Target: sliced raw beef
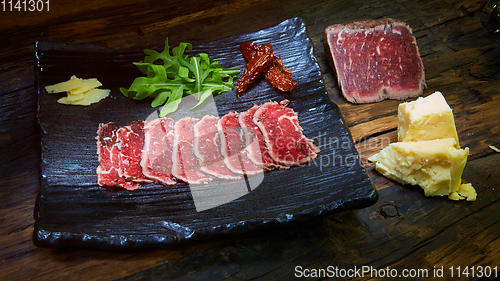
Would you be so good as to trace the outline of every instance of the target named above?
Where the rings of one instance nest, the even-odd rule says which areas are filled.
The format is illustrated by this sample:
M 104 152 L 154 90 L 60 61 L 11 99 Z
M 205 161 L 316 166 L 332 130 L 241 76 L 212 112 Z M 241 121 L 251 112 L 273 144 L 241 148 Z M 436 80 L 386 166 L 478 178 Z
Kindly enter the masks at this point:
M 116 132 L 120 150 L 120 165 L 119 174 L 127 180 L 140 183 L 150 182 L 152 181 L 144 177 L 140 163 L 142 155 L 142 150 L 144 146 L 144 133 L 143 129 L 144 123 L 143 121 L 134 121 L 125 126 L 119 128 Z
M 237 175 L 227 168 L 224 162 L 224 157 L 222 156 L 220 135 L 217 129 L 217 125 L 219 118 L 214 116 L 206 115 L 194 126 L 194 153 L 198 160 L 200 170 L 206 173 L 222 179 L 235 180 L 241 179 L 241 176 Z
M 143 172 L 146 177 L 163 184 L 168 185 L 175 185 L 176 183 L 173 178 L 172 173 L 172 152 L 174 140 L 174 128 L 175 120 L 168 118 L 159 118 L 145 124 L 144 129 L 144 145 L 141 163 L 141 165 Z
M 121 156 L 119 140 L 117 136 L 117 132 L 118 128 L 112 123 L 108 123 L 106 124 L 100 124 L 97 133 L 97 150 L 99 165 L 96 171 L 98 178 L 98 183 L 100 186 L 111 187 L 122 187 L 131 190 L 138 188 L 139 184 L 134 182 L 128 181 L 120 175 Z
M 289 169 L 289 167 L 281 165 L 276 162 L 272 158 L 269 154 L 263 135 L 260 129 L 253 121 L 254 113 L 259 109 L 259 105 L 254 105 L 252 108 L 244 112 L 239 113 L 238 120 L 245 134 L 246 148 L 248 158 L 252 161 L 259 166 L 263 166 L 266 170 L 279 169 Z
M 404 99 L 421 95 L 425 86 L 425 77 L 423 64 L 419 52 L 416 40 L 413 36 L 411 28 L 404 22 L 392 19 L 379 19 L 362 21 L 344 25 L 338 24 L 327 27 L 324 33 L 324 40 L 327 51 L 332 57 L 333 66 L 336 71 L 339 84 L 345 98 L 352 103 L 364 103 L 375 102 L 387 99 Z
M 235 173 L 240 174 L 252 175 L 263 172 L 263 167 L 257 165 L 247 157 L 247 151 L 245 150 L 246 142 L 243 130 L 239 123 L 237 113 L 228 113 L 219 119 L 217 126 L 219 131 L 222 132 L 221 137 L 221 145 L 225 163 L 228 168 Z
M 305 137 L 302 129 L 299 123 L 297 114 L 291 108 L 287 107 L 289 101 L 284 99 L 281 103 L 273 102 L 269 102 L 264 104 L 255 112 L 253 120 L 256 125 L 261 129 L 270 155 L 277 162 L 284 165 L 294 166 L 306 163 L 315 159 L 320 149 L 313 144 L 313 141 Z
M 130 190 L 138 188 L 141 183 L 154 182 L 166 185 L 174 185 L 181 181 L 191 185 L 208 183 L 215 178 L 230 180 L 243 179 L 242 175 L 249 176 L 276 169 L 288 169 L 292 166 L 306 163 L 315 159 L 319 150 L 311 141 L 305 137 L 299 123 L 297 114 L 288 106 L 289 101 L 269 102 L 260 106 L 256 105 L 246 111 L 239 113 L 231 112 L 220 118 L 213 116 L 204 116 L 201 120 L 189 117 L 185 117 L 177 121 L 164 117 L 147 122 L 136 121 L 119 128 L 112 123 L 100 124 L 97 133 L 97 150 L 99 165 L 96 171 L 99 185 L 109 188 L 118 187 Z
M 176 122 L 174 128 L 174 139 L 172 163 L 172 173 L 174 177 L 183 181 L 191 185 L 203 184 L 211 181 L 212 179 L 201 171 L 198 166 L 198 161 L 193 151 L 194 135 L 194 126 L 198 121 L 198 119 L 188 117 L 184 117 Z

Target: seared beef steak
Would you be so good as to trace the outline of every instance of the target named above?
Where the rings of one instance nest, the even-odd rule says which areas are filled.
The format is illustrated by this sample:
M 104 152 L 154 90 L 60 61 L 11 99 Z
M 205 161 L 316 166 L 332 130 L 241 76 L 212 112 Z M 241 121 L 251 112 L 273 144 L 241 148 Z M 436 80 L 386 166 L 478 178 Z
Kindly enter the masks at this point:
M 331 54 L 333 66 L 336 72 L 340 88 L 345 98 L 352 103 L 363 103 L 376 102 L 386 99 L 397 99 L 401 100 L 422 94 L 425 83 L 425 74 L 422 60 L 419 53 L 417 44 L 410 27 L 404 22 L 392 19 L 380 19 L 376 20 L 368 20 L 346 24 L 338 24 L 327 27 L 324 33 L 324 41 L 327 53 Z

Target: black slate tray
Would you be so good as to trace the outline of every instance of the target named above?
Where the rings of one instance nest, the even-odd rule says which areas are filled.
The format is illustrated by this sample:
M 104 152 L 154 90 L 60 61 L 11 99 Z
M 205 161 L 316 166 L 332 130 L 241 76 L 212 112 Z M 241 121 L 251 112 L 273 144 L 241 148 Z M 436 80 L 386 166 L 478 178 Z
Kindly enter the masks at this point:
M 163 247 L 197 239 L 246 232 L 265 227 L 270 227 L 349 209 L 363 208 L 376 202 L 378 197 L 371 180 L 359 161 L 359 157 L 337 106 L 329 100 L 323 84 L 319 67 L 313 54 L 313 47 L 307 36 L 305 26 L 301 18 L 292 18 L 272 27 L 253 33 L 239 35 L 212 42 L 202 46 L 194 46 L 193 53 L 206 52 L 224 67 L 244 67 L 245 63 L 238 44 L 250 41 L 260 44 L 271 43 L 276 53 L 294 74 L 293 78 L 299 85 L 291 94 L 278 92 L 264 80 L 260 81 L 245 95 L 237 97 L 234 91 L 215 96 L 214 101 L 219 115 L 249 109 L 253 104 L 289 99 L 291 107 L 297 112 L 306 137 L 314 139 L 321 151 L 315 162 L 285 171 L 274 171 L 264 174 L 259 185 L 253 186 L 245 195 L 233 194 L 236 199 L 215 207 L 197 211 L 190 186 L 182 184 L 172 187 L 150 184 L 144 185 L 134 191 L 108 191 L 98 186 L 96 173 L 97 161 L 95 136 L 99 123 L 113 122 L 118 125 L 151 117 L 155 110 L 150 107 L 150 100 L 136 101 L 124 97 L 119 91 L 119 87 L 128 87 L 136 76 L 141 75 L 132 62 L 142 60 L 145 55 L 141 52 L 124 53 L 93 45 L 71 45 L 49 42 L 38 42 L 35 47 L 36 63 L 35 70 L 38 88 L 38 119 L 41 129 L 41 188 L 35 208 L 34 244 L 41 247 L 83 246 L 121 250 Z M 60 105 L 56 102 L 61 95 L 47 93 L 43 87 L 68 79 L 72 74 L 84 78 L 96 77 L 112 91 L 109 98 L 88 107 Z M 214 182 L 202 187 L 230 194 L 237 184 L 233 182 Z M 187 114 L 198 117 L 208 113 L 202 108 L 196 111 L 180 110 L 171 117 L 178 119 Z

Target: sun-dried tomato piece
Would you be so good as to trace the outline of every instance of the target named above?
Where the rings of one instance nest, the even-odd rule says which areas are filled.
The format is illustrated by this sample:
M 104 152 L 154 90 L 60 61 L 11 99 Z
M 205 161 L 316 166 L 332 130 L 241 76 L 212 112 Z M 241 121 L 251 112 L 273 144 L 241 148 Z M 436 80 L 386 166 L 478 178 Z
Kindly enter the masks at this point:
M 259 49 L 254 55 L 252 59 L 248 62 L 242 75 L 239 79 L 237 83 L 237 93 L 240 94 L 244 93 L 256 80 L 260 76 L 265 74 L 270 66 L 272 65 L 275 59 L 274 53 L 271 44 L 263 44 Z
M 260 50 L 260 46 L 259 46 L 255 43 L 251 42 L 247 42 L 240 45 L 240 49 L 243 56 L 247 61 L 250 61 L 255 57 L 256 53 Z
M 297 86 L 297 82 L 291 81 L 292 72 L 285 67 L 280 57 L 277 57 L 274 62 L 265 75 L 266 80 L 272 84 L 276 88 L 281 91 L 285 92 L 293 90 Z
M 266 69 L 264 73 L 266 80 L 272 84 L 276 88 L 280 90 L 285 92 L 293 90 L 297 85 L 297 83 L 291 80 L 292 72 L 285 67 L 280 57 L 276 57 L 273 51 L 274 60 L 268 69 Z M 263 51 L 264 46 L 271 45 L 266 44 L 259 46 L 255 43 L 251 42 L 240 44 L 240 48 L 243 56 L 247 61 L 252 62 L 259 53 Z M 238 93 L 242 93 L 251 85 L 247 85 L 245 89 Z M 251 83 L 252 83 L 256 80 L 254 79 Z

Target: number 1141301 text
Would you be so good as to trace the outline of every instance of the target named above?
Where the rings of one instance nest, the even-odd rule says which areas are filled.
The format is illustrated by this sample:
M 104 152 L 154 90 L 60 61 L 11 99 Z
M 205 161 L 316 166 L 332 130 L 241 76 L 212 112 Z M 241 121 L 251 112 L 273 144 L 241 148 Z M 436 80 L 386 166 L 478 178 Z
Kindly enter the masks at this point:
M 6 12 L 7 11 L 14 12 L 18 11 L 21 12 L 25 12 L 27 11 L 32 12 L 39 11 L 37 12 L 45 11 L 49 11 L 49 0 L 20 0 L 14 1 L 12 0 L 8 1 L 2 0 L 0 3 L 1 3 L 2 11 Z

